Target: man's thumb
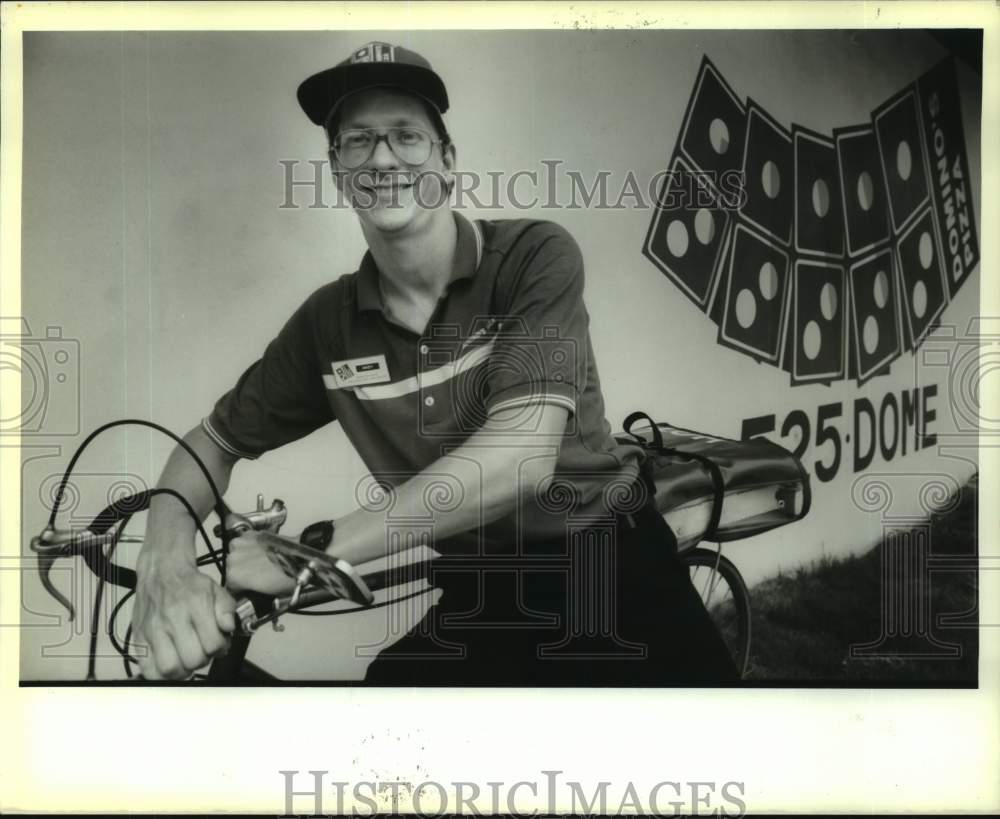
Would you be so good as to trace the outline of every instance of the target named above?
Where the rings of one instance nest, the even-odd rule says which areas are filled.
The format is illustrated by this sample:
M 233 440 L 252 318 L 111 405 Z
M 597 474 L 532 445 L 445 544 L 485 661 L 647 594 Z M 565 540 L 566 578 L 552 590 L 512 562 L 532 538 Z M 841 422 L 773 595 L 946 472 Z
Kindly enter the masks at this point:
M 224 632 L 231 633 L 236 630 L 235 611 L 236 606 L 233 598 L 226 590 L 221 587 L 216 587 L 214 599 L 214 608 L 217 625 Z

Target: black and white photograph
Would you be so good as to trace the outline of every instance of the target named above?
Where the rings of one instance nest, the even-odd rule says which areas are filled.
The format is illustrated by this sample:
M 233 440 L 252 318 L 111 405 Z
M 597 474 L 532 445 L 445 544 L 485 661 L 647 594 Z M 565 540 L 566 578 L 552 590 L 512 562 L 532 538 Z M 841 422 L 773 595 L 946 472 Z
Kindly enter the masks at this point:
M 975 695 L 996 677 L 995 641 L 981 577 L 996 563 L 996 518 L 982 456 L 1000 433 L 995 403 L 1000 314 L 991 299 L 985 169 L 997 154 L 984 129 L 984 26 L 858 26 L 695 27 L 591 25 L 503 27 L 386 23 L 358 26 L 350 4 L 331 4 L 308 26 L 123 25 L 42 26 L 20 30 L 16 226 L 4 173 L 3 435 L 5 517 L 5 615 L 18 627 L 13 685 L 25 696 L 169 697 L 171 704 L 255 695 L 286 706 L 287 729 L 268 726 L 280 743 L 315 719 L 290 707 L 298 697 L 473 697 L 582 697 L 594 704 L 636 697 L 817 696 Z M 627 783 L 640 812 L 741 814 L 755 808 L 752 783 L 721 775 L 706 796 L 690 781 L 668 791 Z M 494 808 L 513 813 L 548 804 L 550 811 L 598 812 L 590 784 L 553 797 L 554 779 L 540 771 L 531 798 L 494 792 Z M 288 759 L 265 810 L 313 813 L 309 764 Z M 361 797 L 326 787 L 326 813 L 350 810 Z M 435 786 L 442 811 L 462 810 L 462 792 Z M 395 812 L 402 796 L 373 787 L 372 807 Z M 600 812 L 624 811 L 621 781 Z

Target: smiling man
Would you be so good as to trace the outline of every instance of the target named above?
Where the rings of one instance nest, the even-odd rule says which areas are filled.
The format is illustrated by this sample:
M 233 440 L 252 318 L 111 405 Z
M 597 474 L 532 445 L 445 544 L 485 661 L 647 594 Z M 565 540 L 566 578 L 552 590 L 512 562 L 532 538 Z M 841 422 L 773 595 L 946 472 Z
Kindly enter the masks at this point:
M 375 41 L 301 84 L 297 97 L 309 120 L 325 129 L 335 180 L 352 204 L 369 248 L 358 268 L 314 292 L 188 440 L 224 488 L 235 463 L 289 443 L 336 419 L 383 490 L 355 512 L 318 526 L 326 552 L 356 565 L 427 544 L 439 553 L 430 579 L 443 594 L 421 623 L 400 639 L 391 633 L 365 679 L 379 683 L 442 684 L 654 684 L 732 680 L 735 668 L 676 555 L 676 543 L 640 478 L 641 448 L 616 442 L 607 422 L 583 299 L 583 264 L 578 245 L 555 223 L 533 220 L 470 221 L 449 207 L 457 153 L 442 119 L 450 104 L 444 84 L 422 56 L 399 46 Z M 183 678 L 224 650 L 233 622 L 233 597 L 194 567 L 194 525 L 179 504 L 164 496 L 151 507 L 133 619 L 137 638 L 152 647 L 141 668 L 146 677 Z M 228 569 L 231 588 L 287 592 L 293 582 L 276 570 L 250 535 L 234 540 Z M 205 516 L 212 502 L 186 454 L 172 454 L 160 483 L 185 494 Z

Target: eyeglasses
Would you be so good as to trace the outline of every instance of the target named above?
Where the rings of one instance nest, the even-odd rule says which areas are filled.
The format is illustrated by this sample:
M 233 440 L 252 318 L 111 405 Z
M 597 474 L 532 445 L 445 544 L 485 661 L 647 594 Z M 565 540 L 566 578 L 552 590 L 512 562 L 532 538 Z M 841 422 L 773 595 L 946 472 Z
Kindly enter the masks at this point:
M 386 129 L 382 134 L 373 129 L 350 129 L 338 133 L 334 139 L 331 149 L 340 165 L 349 170 L 359 168 L 371 158 L 379 142 L 384 140 L 397 158 L 407 165 L 421 165 L 429 159 L 435 144 L 443 144 L 443 140 L 432 139 L 431 134 L 422 129 L 410 127 L 395 127 Z

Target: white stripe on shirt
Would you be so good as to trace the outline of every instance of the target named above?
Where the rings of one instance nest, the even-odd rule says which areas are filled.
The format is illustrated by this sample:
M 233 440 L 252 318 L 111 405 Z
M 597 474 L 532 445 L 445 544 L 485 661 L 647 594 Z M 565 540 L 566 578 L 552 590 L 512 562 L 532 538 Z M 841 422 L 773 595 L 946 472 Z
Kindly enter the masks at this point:
M 442 366 L 393 383 L 351 388 L 360 400 L 373 401 L 397 398 L 444 383 L 464 372 L 477 366 L 486 361 L 493 352 L 494 343 L 492 340 L 470 350 L 451 362 Z M 323 375 L 324 382 L 328 389 L 338 388 L 332 375 Z

